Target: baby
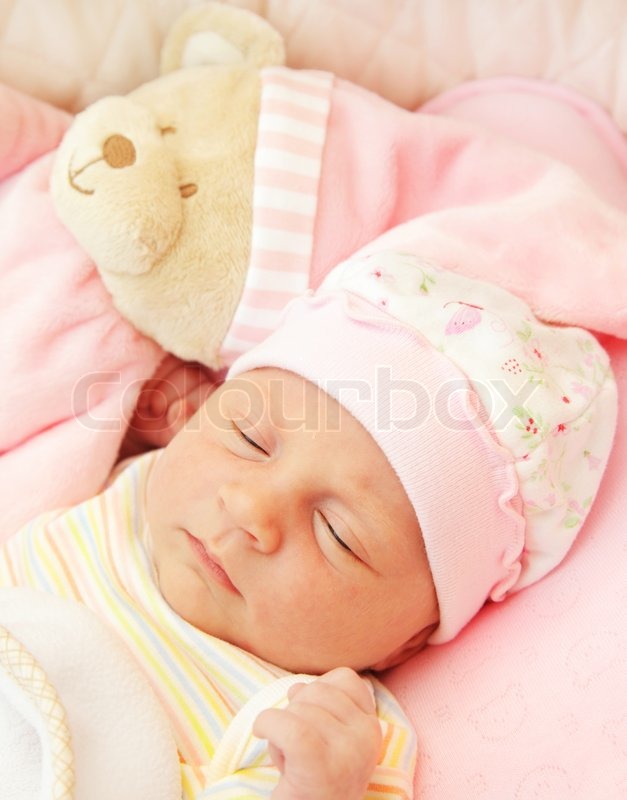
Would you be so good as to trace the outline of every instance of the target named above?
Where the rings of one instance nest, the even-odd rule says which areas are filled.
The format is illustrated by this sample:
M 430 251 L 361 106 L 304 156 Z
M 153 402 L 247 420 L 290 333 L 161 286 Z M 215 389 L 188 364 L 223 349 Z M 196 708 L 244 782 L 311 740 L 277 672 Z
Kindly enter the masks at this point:
M 526 304 L 500 288 L 446 272 L 411 255 L 387 252 L 352 258 L 334 270 L 319 289 L 291 302 L 274 334 L 234 363 L 225 382 L 181 425 L 200 397 L 201 381 L 183 398 L 184 368 L 175 367 L 150 389 L 164 400 L 155 416 L 180 429 L 168 446 L 131 460 L 102 495 L 68 511 L 44 515 L 15 535 L 0 553 L 0 586 L 29 585 L 83 602 L 103 616 L 130 647 L 169 714 L 179 750 L 185 796 L 338 799 L 411 795 L 415 742 L 400 709 L 379 683 L 357 674 L 396 665 L 426 646 L 451 641 L 488 600 L 499 600 L 542 577 L 563 559 L 590 510 L 610 451 L 616 419 L 616 394 L 607 356 L 594 337 L 581 329 L 549 326 L 537 320 Z

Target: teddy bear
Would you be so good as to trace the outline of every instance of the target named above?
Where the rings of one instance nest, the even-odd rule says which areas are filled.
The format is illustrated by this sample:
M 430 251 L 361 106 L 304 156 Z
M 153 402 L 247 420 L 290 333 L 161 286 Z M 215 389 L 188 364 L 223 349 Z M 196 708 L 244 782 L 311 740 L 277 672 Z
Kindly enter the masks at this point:
M 284 63 L 283 39 L 264 19 L 250 12 L 211 2 L 182 15 L 169 34 L 162 49 L 161 76 L 123 97 L 105 97 L 78 115 L 59 148 L 50 186 L 59 215 L 96 264 L 121 314 L 170 351 L 183 358 L 218 367 L 217 353 L 241 291 L 249 258 L 254 154 L 260 95 L 260 69 Z

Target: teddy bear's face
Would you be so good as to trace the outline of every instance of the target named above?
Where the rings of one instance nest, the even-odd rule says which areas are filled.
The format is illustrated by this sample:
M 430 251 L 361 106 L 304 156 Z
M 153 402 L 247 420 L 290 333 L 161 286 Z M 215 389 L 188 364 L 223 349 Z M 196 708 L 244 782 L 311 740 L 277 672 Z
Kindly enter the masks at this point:
M 82 112 L 61 146 L 55 169 L 55 193 L 63 199 L 62 207 L 68 206 L 69 225 L 81 229 L 77 221 L 90 205 L 108 233 L 101 253 L 94 250 L 97 233 L 86 233 L 89 250 L 102 270 L 137 274 L 151 269 L 176 243 L 187 245 L 211 223 L 207 217 L 216 205 L 222 209 L 226 194 L 250 197 L 259 90 L 258 76 L 248 70 L 218 67 L 202 67 L 173 73 L 148 83 L 126 97 L 108 97 Z M 184 221 L 186 242 L 180 241 Z M 69 208 L 78 205 L 76 215 Z M 114 230 L 120 239 L 113 241 Z
M 207 303 L 216 313 L 211 322 L 211 349 L 223 338 L 243 284 L 250 246 L 253 167 L 260 91 L 259 72 L 244 68 L 213 66 L 176 71 L 144 85 L 126 97 L 104 98 L 80 114 L 60 147 L 53 176 L 53 190 L 60 215 L 99 268 L 119 310 L 143 330 L 183 357 L 198 359 L 197 344 L 193 354 L 180 345 L 180 321 L 169 319 L 167 324 L 176 330 L 176 349 L 163 340 L 164 316 L 178 308 L 178 313 L 194 314 L 196 304 Z
M 179 18 L 164 41 L 161 57 L 162 76 L 124 97 L 105 97 L 78 115 L 58 150 L 50 185 L 57 212 L 98 268 L 118 310 L 141 331 L 181 358 L 220 367 L 219 351 L 242 291 L 250 254 L 254 154 L 260 101 L 260 69 L 284 64 L 285 52 L 282 36 L 264 20 L 251 12 L 216 1 L 192 6 Z

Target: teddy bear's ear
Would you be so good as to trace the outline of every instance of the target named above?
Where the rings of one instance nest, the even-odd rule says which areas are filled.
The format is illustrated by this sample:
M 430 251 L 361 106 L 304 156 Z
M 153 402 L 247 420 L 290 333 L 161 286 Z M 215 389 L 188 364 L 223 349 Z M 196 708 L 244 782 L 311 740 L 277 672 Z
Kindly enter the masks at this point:
M 280 34 L 262 18 L 252 12 L 215 2 L 211 2 L 199 7 L 191 8 L 179 18 L 170 31 L 164 42 L 161 58 L 161 70 L 164 74 L 181 68 L 205 65 L 247 63 L 258 68 L 282 65 L 285 60 L 284 42 Z

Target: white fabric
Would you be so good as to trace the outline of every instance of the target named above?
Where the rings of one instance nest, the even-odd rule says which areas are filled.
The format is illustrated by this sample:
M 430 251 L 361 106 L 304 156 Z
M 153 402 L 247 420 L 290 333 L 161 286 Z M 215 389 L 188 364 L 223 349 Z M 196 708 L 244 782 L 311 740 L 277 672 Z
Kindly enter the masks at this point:
M 139 800 L 179 800 L 181 791 L 178 755 L 168 720 L 136 664 L 119 639 L 86 606 L 27 588 L 0 589 L 0 767 L 2 800 Z

